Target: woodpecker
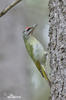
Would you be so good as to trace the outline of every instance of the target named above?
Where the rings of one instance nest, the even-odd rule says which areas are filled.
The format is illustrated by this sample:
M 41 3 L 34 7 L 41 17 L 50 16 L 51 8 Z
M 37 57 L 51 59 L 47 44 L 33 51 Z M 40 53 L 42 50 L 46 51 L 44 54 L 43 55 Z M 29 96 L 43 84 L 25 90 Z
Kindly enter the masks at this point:
M 46 62 L 47 58 L 46 60 L 47 56 L 47 53 L 44 49 L 41 43 L 33 36 L 33 32 L 35 29 L 37 25 L 38 24 L 34 24 L 34 25 L 26 27 L 24 31 L 23 32 L 23 37 L 26 49 L 27 49 L 29 55 L 33 61 L 38 70 L 41 74 L 43 78 L 44 78 L 48 81 L 49 85 L 50 87 L 51 85 L 51 83 L 45 71 L 46 66 Z

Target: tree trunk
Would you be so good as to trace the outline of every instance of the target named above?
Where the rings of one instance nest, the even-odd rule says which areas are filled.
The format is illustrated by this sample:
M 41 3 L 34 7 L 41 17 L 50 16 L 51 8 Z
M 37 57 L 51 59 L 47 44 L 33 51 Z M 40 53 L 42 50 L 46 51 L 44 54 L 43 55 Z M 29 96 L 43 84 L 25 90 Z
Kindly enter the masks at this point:
M 49 12 L 50 10 L 49 15 L 49 24 L 50 22 L 49 34 L 50 40 L 49 45 L 50 59 L 51 75 L 51 100 L 66 100 L 66 0 L 49 0 Z

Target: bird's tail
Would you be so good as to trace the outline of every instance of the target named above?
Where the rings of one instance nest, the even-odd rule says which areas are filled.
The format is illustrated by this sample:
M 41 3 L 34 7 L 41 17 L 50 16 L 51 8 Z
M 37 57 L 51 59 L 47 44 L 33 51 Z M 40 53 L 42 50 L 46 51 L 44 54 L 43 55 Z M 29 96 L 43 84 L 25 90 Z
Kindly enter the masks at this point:
M 51 88 L 51 83 L 43 67 L 42 65 L 41 68 L 40 72 L 42 76 L 43 77 L 47 80 Z
M 41 62 L 37 61 L 35 62 L 36 66 L 40 72 L 43 78 L 44 77 L 48 82 L 50 87 L 51 87 L 51 82 L 48 77 L 44 69 L 44 66 L 39 63 Z

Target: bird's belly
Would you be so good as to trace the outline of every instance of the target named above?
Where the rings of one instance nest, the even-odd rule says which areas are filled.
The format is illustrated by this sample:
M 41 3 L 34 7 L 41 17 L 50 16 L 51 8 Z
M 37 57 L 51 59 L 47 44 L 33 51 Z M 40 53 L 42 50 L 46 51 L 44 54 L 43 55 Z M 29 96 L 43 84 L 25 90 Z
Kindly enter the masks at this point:
M 40 63 L 44 62 L 44 49 L 40 42 L 32 36 L 28 39 L 28 41 L 27 41 L 27 45 L 29 45 L 28 51 L 33 60 L 35 60 L 35 61 L 40 61 Z M 31 51 L 31 53 L 29 51 Z M 27 48 L 27 47 L 26 47 Z M 30 49 L 30 50 L 29 50 Z
M 41 45 L 37 43 L 38 44 L 34 44 L 33 47 L 33 49 L 34 59 L 37 60 L 41 61 L 43 58 L 44 53 L 44 49 L 43 49 L 42 45 Z

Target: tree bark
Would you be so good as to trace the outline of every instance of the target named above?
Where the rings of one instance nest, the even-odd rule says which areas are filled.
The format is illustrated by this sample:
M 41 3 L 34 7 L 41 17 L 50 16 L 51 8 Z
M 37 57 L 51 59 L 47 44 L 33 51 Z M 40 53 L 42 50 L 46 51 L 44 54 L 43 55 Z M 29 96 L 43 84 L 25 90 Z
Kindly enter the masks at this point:
M 66 100 L 66 0 L 49 0 L 49 25 L 50 23 L 49 27 L 50 25 L 49 29 L 49 33 L 50 41 L 48 46 L 49 46 L 50 59 L 51 75 L 51 99 L 54 100 Z

